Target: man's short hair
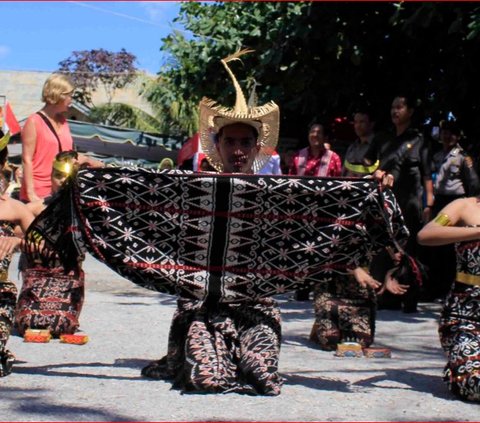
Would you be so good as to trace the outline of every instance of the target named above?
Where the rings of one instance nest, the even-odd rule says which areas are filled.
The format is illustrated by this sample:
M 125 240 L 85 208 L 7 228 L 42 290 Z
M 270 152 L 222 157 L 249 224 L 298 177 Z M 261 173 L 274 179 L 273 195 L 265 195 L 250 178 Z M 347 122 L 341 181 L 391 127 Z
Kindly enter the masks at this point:
M 358 105 L 354 110 L 352 116 L 353 118 L 356 114 L 360 114 L 367 115 L 368 117 L 370 122 L 375 122 L 376 120 L 376 115 L 372 107 L 368 105 Z

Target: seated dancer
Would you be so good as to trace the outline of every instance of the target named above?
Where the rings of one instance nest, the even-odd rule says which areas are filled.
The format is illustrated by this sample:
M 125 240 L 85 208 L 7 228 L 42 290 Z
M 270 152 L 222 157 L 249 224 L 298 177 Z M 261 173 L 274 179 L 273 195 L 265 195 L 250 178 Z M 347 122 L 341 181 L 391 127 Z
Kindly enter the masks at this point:
M 457 267 L 456 279 L 445 301 L 441 316 L 439 328 L 440 341 L 447 354 L 448 360 L 444 372 L 444 379 L 452 393 L 465 400 L 480 401 L 480 266 L 478 258 L 480 251 L 480 200 L 477 196 L 455 200 L 443 208 L 434 220 L 430 221 L 418 234 L 418 241 L 421 245 L 434 246 L 440 246 L 455 243 Z
M 74 172 L 78 164 L 78 152 L 71 150 L 69 151 L 64 151 L 57 154 L 52 165 L 51 182 L 51 194 L 45 198 L 27 203 L 26 206 L 33 212 L 34 216 L 38 216 L 48 205 L 51 200 L 53 195 L 58 191 L 67 178 L 69 176 Z
M 78 275 L 71 275 L 66 278 L 62 271 L 60 263 L 51 262 L 46 266 L 41 266 L 41 262 L 29 261 L 26 254 L 22 254 L 19 263 L 19 268 L 22 273 L 23 281 L 15 311 L 15 326 L 21 336 L 29 329 L 48 329 L 53 337 L 58 337 L 63 334 L 70 334 L 76 332 L 79 326 L 79 319 L 84 299 L 84 274 L 81 268 L 81 263 L 79 259 L 76 271 Z M 56 194 L 66 180 L 80 165 L 77 151 L 64 151 L 57 154 L 52 165 L 51 182 L 52 191 L 50 196 L 33 201 L 24 205 L 37 217 L 54 199 Z M 85 161 L 83 166 L 88 165 Z
M 393 246 L 392 235 L 401 242 L 409 235 L 395 199 L 388 189 L 382 193 L 377 182 L 364 180 L 254 175 L 263 166 L 276 145 L 279 131 L 279 108 L 273 102 L 257 107 L 248 107 L 240 87 L 228 65 L 230 61 L 238 59 L 243 51 L 221 60 L 236 87 L 237 99 L 234 109 L 219 106 L 207 98 L 200 102 L 200 137 L 203 150 L 218 173 L 199 173 L 132 168 L 98 169 L 80 170 L 65 186 L 31 226 L 26 236 L 27 250 L 30 255 L 39 255 L 48 261 L 50 252 L 57 251 L 68 272 L 76 266 L 86 250 L 124 277 L 141 286 L 178 296 L 177 308 L 172 321 L 166 357 L 145 367 L 141 373 L 147 377 L 173 380 L 173 386 L 188 392 L 217 393 L 235 392 L 256 395 L 279 395 L 282 383 L 278 370 L 281 335 L 280 312 L 272 296 L 348 273 L 362 265 L 365 258 L 375 254 L 387 246 Z M 392 230 L 385 229 L 385 215 Z
M 282 379 L 278 373 L 278 364 L 281 336 L 280 310 L 273 298 L 264 298 L 236 303 L 218 304 L 216 298 L 212 297 L 202 303 L 180 299 L 171 325 L 167 357 L 150 364 L 141 371 L 144 376 L 159 379 L 175 379 L 186 391 L 215 392 L 236 392 L 252 394 L 279 395 Z M 211 166 L 219 172 L 230 174 L 234 173 L 253 174 L 254 170 L 260 170 L 268 160 L 278 141 L 279 109 L 273 102 L 257 108 L 248 108 L 242 95 L 237 93 L 237 102 L 234 110 L 223 110 L 208 99 L 203 99 L 200 105 L 200 134 L 202 147 Z M 230 74 L 226 58 L 222 62 Z
M 12 199 L 4 193 L 7 187 L 7 182 L 0 172 L 0 378 L 11 373 L 14 360 L 14 356 L 6 347 L 7 342 L 13 325 L 17 293 L 16 285 L 8 279 L 8 271 L 13 252 L 17 250 L 22 242 L 21 238 L 16 237 L 14 231 L 14 227 L 17 223 L 25 231 L 33 219 L 33 215 L 29 211 L 24 204 L 16 200 Z M 7 158 L 8 153 L 7 146 L 9 138 L 9 134 L 5 135 L 0 131 L 0 156 Z M 3 162 L 0 162 L 0 168 L 3 168 Z

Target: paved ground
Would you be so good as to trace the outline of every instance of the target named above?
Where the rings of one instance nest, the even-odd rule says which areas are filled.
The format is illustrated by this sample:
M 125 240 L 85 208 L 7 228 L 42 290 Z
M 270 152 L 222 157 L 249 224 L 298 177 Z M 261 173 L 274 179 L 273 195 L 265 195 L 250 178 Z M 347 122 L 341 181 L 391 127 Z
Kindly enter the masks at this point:
M 393 359 L 339 358 L 330 353 L 318 350 L 308 339 L 313 317 L 311 303 L 289 302 L 287 296 L 280 297 L 284 326 L 284 336 L 280 361 L 281 373 L 287 380 L 279 397 L 254 397 L 235 394 L 219 395 L 183 395 L 171 389 L 170 383 L 142 379 L 140 369 L 148 362 L 165 354 L 169 324 L 174 308 L 174 301 L 172 297 L 144 290 L 121 278 L 93 259 L 88 257 L 85 266 L 87 277 L 87 295 L 81 318 L 81 329 L 90 336 L 90 342 L 82 347 L 53 341 L 47 344 L 28 344 L 16 335 L 11 338 L 10 347 L 18 359 L 14 374 L 0 380 L 0 420 L 5 421 L 479 421 L 479 405 L 461 402 L 451 397 L 441 380 L 444 357 L 439 345 L 436 329 L 439 305 L 422 303 L 420 314 L 407 315 L 391 311 L 379 311 L 376 346 L 389 346 L 393 352 Z M 15 262 L 10 275 L 16 280 Z

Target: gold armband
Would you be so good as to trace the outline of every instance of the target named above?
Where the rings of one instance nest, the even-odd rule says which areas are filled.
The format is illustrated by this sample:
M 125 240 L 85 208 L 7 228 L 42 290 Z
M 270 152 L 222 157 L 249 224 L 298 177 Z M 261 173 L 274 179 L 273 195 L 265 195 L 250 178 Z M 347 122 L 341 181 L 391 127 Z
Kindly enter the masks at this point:
M 442 226 L 450 226 L 451 222 L 449 217 L 445 214 L 438 214 L 434 220 L 435 223 L 437 223 Z

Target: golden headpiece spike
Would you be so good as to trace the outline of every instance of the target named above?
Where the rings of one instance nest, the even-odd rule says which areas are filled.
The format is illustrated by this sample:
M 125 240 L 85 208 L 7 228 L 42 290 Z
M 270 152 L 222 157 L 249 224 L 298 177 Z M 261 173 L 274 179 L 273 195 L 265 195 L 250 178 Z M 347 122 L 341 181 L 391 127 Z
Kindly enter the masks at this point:
M 73 165 L 72 161 L 58 160 L 54 160 L 53 164 L 53 168 L 58 171 L 68 176 L 72 174 L 74 169 L 74 165 Z
M 254 79 L 253 84 L 253 86 L 250 93 L 247 105 L 249 109 L 250 109 L 257 106 L 257 104 L 258 100 L 256 92 L 257 83 Z
M 223 59 L 221 61 L 231 78 L 236 92 L 236 100 L 234 108 L 234 113 L 244 114 L 248 114 L 249 109 L 248 108 L 245 97 L 241 88 L 235 76 L 227 64 L 229 62 L 237 60 L 241 61 L 240 57 L 251 52 L 255 51 L 251 49 L 244 49 L 236 52 L 234 54 L 230 55 Z
M 11 137 L 11 136 L 10 132 L 7 132 L 0 140 L 0 151 L 2 151 L 8 144 Z

